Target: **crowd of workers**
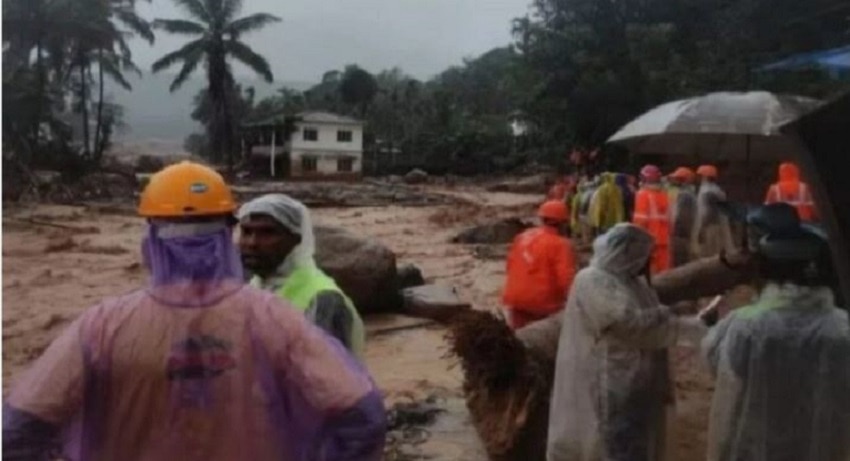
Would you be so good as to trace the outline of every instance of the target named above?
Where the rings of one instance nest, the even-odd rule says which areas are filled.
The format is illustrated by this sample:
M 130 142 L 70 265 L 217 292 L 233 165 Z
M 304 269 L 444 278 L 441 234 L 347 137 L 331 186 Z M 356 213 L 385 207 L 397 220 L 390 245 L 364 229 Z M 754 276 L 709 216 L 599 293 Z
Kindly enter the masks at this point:
M 138 210 L 147 223 L 141 253 L 150 275 L 147 287 L 109 299 L 81 314 L 14 385 L 4 406 L 3 457 L 12 460 L 46 459 L 97 460 L 379 460 L 387 427 L 382 398 L 362 362 L 364 325 L 352 301 L 314 262 L 315 240 L 308 209 L 290 197 L 278 194 L 264 196 L 237 207 L 227 183 L 214 170 L 185 161 L 154 174 L 142 194 Z M 850 331 L 846 313 L 837 309 L 823 280 L 829 269 L 825 239 L 799 223 L 816 215 L 807 190 L 793 166 L 782 165 L 782 178 L 768 193 L 769 204 L 758 218 L 776 229 L 759 240 L 761 293 L 754 304 L 728 315 L 713 327 L 714 315 L 678 316 L 660 302 L 648 278 L 676 263 L 676 237 L 697 234 L 686 241 L 719 249 L 721 237 L 702 238 L 702 231 L 717 225 L 701 207 L 712 206 L 723 193 L 716 183 L 716 168 L 677 169 L 664 187 L 658 167 L 644 167 L 639 190 L 621 175 L 602 174 L 595 189 L 583 184 L 539 206 L 540 226 L 517 237 L 508 258 L 505 298 L 512 329 L 565 310 L 559 346 L 549 428 L 548 460 L 661 460 L 666 453 L 666 417 L 673 397 L 667 348 L 679 341 L 701 342 L 717 384 L 712 414 L 708 460 L 758 460 L 847 461 L 850 457 Z M 578 272 L 572 242 L 563 236 L 568 223 L 580 234 L 586 223 L 596 237 L 590 266 Z M 677 218 L 695 214 L 690 234 L 678 231 Z M 694 191 L 694 176 L 701 177 L 700 191 Z M 572 213 L 586 202 L 586 212 Z
M 629 176 L 604 173 L 593 179 L 555 185 L 539 211 L 542 225 L 515 238 L 508 257 L 504 300 L 510 327 L 517 329 L 534 320 L 557 314 L 563 315 L 549 419 L 547 461 L 670 460 L 670 418 L 675 396 L 668 349 L 680 342 L 699 346 L 716 382 L 711 412 L 707 459 L 711 461 L 786 461 L 850 461 L 850 326 L 846 312 L 836 307 L 831 287 L 832 268 L 825 234 L 803 224 L 818 219 L 813 200 L 795 165 L 784 162 L 779 169 L 779 180 L 769 188 L 764 206 L 748 217 L 748 225 L 764 230 L 756 245 L 758 295 L 752 303 L 719 319 L 716 300 L 697 315 L 678 315 L 660 303 L 650 277 L 693 259 L 734 250 L 729 220 L 719 207 L 727 198 L 717 182 L 718 170 L 705 164 L 695 171 L 680 166 L 665 178 L 653 164 L 641 168 L 639 188 Z M 567 228 L 575 239 L 595 238 L 590 266 L 578 271 Z

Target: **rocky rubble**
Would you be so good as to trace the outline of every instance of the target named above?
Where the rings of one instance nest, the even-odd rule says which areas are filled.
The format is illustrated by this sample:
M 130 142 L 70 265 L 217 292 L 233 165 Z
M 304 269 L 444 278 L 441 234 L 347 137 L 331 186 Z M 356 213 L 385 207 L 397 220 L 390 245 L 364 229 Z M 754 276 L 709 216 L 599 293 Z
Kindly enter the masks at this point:
M 418 190 L 403 184 L 376 180 L 365 180 L 357 183 L 309 182 L 258 182 L 245 185 L 238 185 L 233 188 L 239 202 L 243 202 L 262 195 L 272 193 L 284 193 L 302 202 L 310 208 L 323 207 L 358 207 L 396 205 L 411 207 L 418 206 L 428 206 L 455 203 L 460 200 L 444 195 Z

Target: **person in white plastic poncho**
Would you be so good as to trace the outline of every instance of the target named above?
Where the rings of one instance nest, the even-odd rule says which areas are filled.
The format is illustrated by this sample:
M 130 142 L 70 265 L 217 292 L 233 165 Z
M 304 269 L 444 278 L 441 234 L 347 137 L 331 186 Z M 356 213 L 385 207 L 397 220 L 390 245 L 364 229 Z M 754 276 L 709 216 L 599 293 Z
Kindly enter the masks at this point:
M 589 266 L 578 273 L 568 299 L 558 347 L 548 438 L 547 461 L 586 461 L 607 460 L 640 461 L 660 460 L 665 458 L 665 413 L 674 400 L 667 349 L 683 338 L 696 344 L 707 330 L 705 323 L 697 317 L 678 317 L 661 304 L 647 277 L 654 240 L 652 236 L 638 227 L 626 223 L 617 225 L 594 241 L 594 255 Z
M 255 275 L 250 282 L 252 286 L 273 292 L 299 309 L 314 323 L 336 338 L 358 357 L 362 357 L 365 341 L 365 332 L 362 320 L 353 303 L 338 286 L 334 280 L 318 268 L 314 259 L 315 247 L 315 238 L 309 211 L 302 203 L 284 194 L 267 194 L 246 203 L 239 209 L 240 231 L 239 243 L 243 265 Z
M 703 342 L 703 351 L 717 382 L 711 413 L 708 460 L 716 461 L 850 461 L 850 330 L 847 313 L 835 307 L 829 281 L 832 269 L 825 237 L 800 226 L 795 208 L 785 204 L 765 206 L 754 215 L 751 224 L 771 228 L 758 244 L 759 276 L 763 280 L 759 296 L 754 304 L 735 310 L 713 328 Z

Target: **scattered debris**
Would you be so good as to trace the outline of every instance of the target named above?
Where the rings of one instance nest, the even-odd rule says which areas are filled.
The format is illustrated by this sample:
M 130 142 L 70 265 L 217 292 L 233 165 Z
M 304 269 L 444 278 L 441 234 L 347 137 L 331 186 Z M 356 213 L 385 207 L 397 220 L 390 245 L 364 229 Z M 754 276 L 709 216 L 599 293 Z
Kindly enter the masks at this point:
M 508 218 L 494 222 L 469 228 L 451 239 L 451 243 L 478 244 L 503 244 L 512 242 L 514 237 L 534 225 L 529 221 L 518 218 Z
M 484 244 L 475 246 L 473 250 L 473 253 L 476 258 L 487 260 L 505 260 L 509 252 L 509 244 Z
M 458 203 L 461 201 L 448 195 L 417 190 L 404 184 L 395 184 L 387 181 L 371 180 L 355 183 L 347 183 L 342 188 L 339 183 L 323 182 L 254 182 L 249 185 L 239 185 L 232 187 L 237 199 L 242 203 L 259 196 L 271 193 L 284 193 L 302 202 L 310 208 L 329 207 L 361 207 L 395 205 L 410 207 Z
M 71 232 L 76 235 L 81 234 L 99 234 L 101 230 L 96 227 L 90 226 L 82 227 L 62 224 L 33 218 L 27 219 L 16 219 L 16 221 L 33 225 L 43 226 L 56 228 Z
M 403 313 L 407 315 L 444 322 L 459 312 L 471 308 L 470 303 L 461 300 L 454 287 L 439 284 L 407 288 L 402 291 L 404 302 Z
M 64 316 L 58 313 L 50 313 L 41 323 L 41 330 L 49 330 L 53 328 L 53 327 L 62 323 L 66 320 Z
M 400 289 L 415 287 L 424 285 L 425 281 L 421 271 L 419 268 L 412 264 L 407 264 L 397 269 L 397 280 L 398 278 L 397 287 Z
M 74 248 L 76 244 L 73 239 L 69 236 L 63 236 L 50 240 L 44 250 L 46 253 L 63 252 L 68 251 Z
M 437 404 L 437 396 L 429 395 L 426 399 L 419 401 L 403 402 L 395 403 L 387 413 L 388 429 L 383 459 L 385 461 L 408 461 L 430 459 L 424 454 L 416 448 L 430 438 L 430 433 L 425 427 L 431 425 L 435 422 L 437 415 L 445 410 Z
M 404 177 L 404 182 L 408 184 L 420 184 L 428 181 L 429 176 L 427 172 L 417 168 L 410 171 Z
M 506 181 L 489 186 L 486 190 L 493 192 L 508 192 L 524 194 L 545 194 L 548 186 L 551 181 L 548 174 L 537 174 L 535 175 L 519 179 L 511 180 Z

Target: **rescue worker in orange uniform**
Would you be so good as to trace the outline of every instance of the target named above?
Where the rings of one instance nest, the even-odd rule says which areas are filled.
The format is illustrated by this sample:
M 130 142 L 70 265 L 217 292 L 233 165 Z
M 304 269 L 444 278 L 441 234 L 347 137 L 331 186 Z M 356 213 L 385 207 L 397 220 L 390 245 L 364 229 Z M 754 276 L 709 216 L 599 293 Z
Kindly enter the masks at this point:
M 506 306 L 507 322 L 511 329 L 516 330 L 534 321 L 540 320 L 558 312 L 563 309 L 576 271 L 576 261 L 571 242 L 559 233 L 559 228 L 568 222 L 569 214 L 566 206 L 562 201 L 550 200 L 539 206 L 538 215 L 542 222 L 540 226 L 526 231 L 516 237 L 513 242 L 507 260 L 507 278 L 502 300 Z
M 769 187 L 765 201 L 765 204 L 769 204 L 783 202 L 793 206 L 796 210 L 801 221 L 806 222 L 818 221 L 817 213 L 809 186 L 804 182 L 800 180 L 800 172 L 798 166 L 790 161 L 780 164 L 778 172 L 778 181 Z
M 661 170 L 656 165 L 645 165 L 640 172 L 642 184 L 635 198 L 635 207 L 632 222 L 645 230 L 654 237 L 655 243 L 650 262 L 650 269 L 652 274 L 660 273 L 670 268 L 670 210 L 668 193 L 661 184 L 662 176 Z

